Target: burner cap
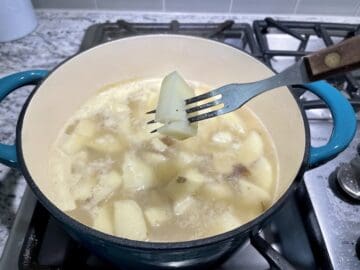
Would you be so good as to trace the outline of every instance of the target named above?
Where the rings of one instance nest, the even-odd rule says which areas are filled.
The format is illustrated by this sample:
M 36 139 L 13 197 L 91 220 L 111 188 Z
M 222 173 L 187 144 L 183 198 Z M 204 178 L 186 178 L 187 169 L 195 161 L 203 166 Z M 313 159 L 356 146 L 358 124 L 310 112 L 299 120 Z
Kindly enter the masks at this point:
M 356 157 L 349 163 L 351 164 L 343 164 L 339 169 L 337 173 L 337 180 L 340 186 L 346 194 L 357 200 L 360 200 L 360 157 Z

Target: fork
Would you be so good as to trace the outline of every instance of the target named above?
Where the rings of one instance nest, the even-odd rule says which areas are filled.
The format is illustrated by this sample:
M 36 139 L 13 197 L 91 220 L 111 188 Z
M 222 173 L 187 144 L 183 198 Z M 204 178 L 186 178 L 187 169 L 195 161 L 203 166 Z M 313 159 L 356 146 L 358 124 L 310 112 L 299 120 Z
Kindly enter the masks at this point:
M 206 100 L 215 96 L 216 99 L 201 105 L 191 107 L 186 109 L 187 114 L 189 114 L 211 108 L 218 105 L 224 105 L 219 109 L 189 117 L 188 120 L 191 123 L 204 120 L 231 112 L 239 108 L 253 98 L 269 90 L 283 86 L 294 85 L 311 82 L 328 77 L 328 76 L 341 73 L 355 69 L 360 66 L 360 36 L 356 36 L 334 45 L 303 57 L 297 62 L 280 73 L 268 78 L 256 82 L 246 83 L 236 83 L 225 85 L 211 91 L 185 100 L 185 105 L 190 105 L 200 101 Z M 157 110 L 152 110 L 147 114 L 155 113 Z M 150 124 L 155 123 L 155 119 L 147 123 Z

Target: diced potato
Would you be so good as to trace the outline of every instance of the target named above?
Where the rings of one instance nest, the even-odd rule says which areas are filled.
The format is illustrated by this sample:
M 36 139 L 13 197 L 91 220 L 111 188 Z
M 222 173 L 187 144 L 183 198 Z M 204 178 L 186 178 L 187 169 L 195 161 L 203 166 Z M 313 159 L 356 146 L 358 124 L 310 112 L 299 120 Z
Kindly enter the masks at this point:
M 155 172 L 155 176 L 154 176 L 157 180 L 157 185 L 160 184 L 166 183 L 168 182 L 176 176 L 179 170 L 179 169 L 175 160 L 171 159 L 169 159 L 162 154 L 158 153 L 150 152 L 146 152 L 142 155 L 142 159 L 153 168 Z
M 176 154 L 177 164 L 181 167 L 191 166 L 193 165 L 200 160 L 201 160 L 202 157 L 196 154 L 190 153 L 186 151 L 182 151 L 180 152 L 176 152 Z
M 177 72 L 173 72 L 165 77 L 162 82 L 158 104 L 156 109 L 155 120 L 166 125 L 159 128 L 158 132 L 177 139 L 182 140 L 196 135 L 197 131 L 197 124 L 189 124 L 184 101 L 189 98 L 194 96 L 194 91 Z
M 62 146 L 62 149 L 65 153 L 70 155 L 79 152 L 84 146 L 88 140 L 87 138 L 81 135 L 74 133 L 70 135 L 69 135 L 65 142 Z
M 210 225 L 210 232 L 214 235 L 227 232 L 228 231 L 232 230 L 242 225 L 244 223 L 231 211 L 225 211 L 224 213 L 219 216 L 215 217 L 211 224 Z
M 161 152 L 163 152 L 167 149 L 167 145 L 164 143 L 158 138 L 154 138 L 151 140 L 151 144 L 154 150 Z
M 256 184 L 269 192 L 271 191 L 273 183 L 273 172 L 272 167 L 270 163 L 265 157 L 262 157 L 256 161 L 250 168 L 252 178 Z
M 186 152 L 177 152 L 177 158 L 181 165 L 188 165 L 195 161 L 197 159 L 197 155 Z
M 152 168 L 140 159 L 136 157 L 134 153 L 128 153 L 124 158 L 123 167 L 122 165 L 123 177 L 124 183 L 123 188 L 129 190 L 142 190 L 150 188 L 156 186 L 157 184 L 156 178 L 152 169 Z
M 72 195 L 75 200 L 79 200 L 83 201 L 89 198 L 93 195 L 93 188 L 95 187 L 96 183 L 96 179 L 94 178 L 91 178 L 87 179 L 80 179 L 75 185 L 71 187 L 71 191 Z
M 212 137 L 212 141 L 218 144 L 222 145 L 231 143 L 233 141 L 233 137 L 231 133 L 226 131 L 218 131 L 220 132 L 216 132 Z
M 239 151 L 238 160 L 241 163 L 246 166 L 248 166 L 257 160 L 262 156 L 263 152 L 263 141 L 260 135 L 255 131 L 251 131 L 244 141 Z
M 232 154 L 228 153 L 221 154 L 219 153 L 215 153 L 213 156 L 213 165 L 216 171 L 223 174 L 229 174 L 232 172 L 233 168 L 237 161 L 236 160 L 236 156 Z
M 154 190 L 149 190 L 145 192 L 144 196 L 145 200 L 144 204 L 148 207 L 163 207 L 165 206 L 170 207 L 170 202 L 168 197 L 163 193 L 153 189 Z
M 144 213 L 147 220 L 150 224 L 151 226 L 155 227 L 159 226 L 165 222 L 171 219 L 172 215 L 172 214 L 171 210 L 167 207 L 166 206 L 164 207 L 150 207 L 146 209 L 145 209 Z
M 246 123 L 244 121 L 238 114 L 239 113 L 233 112 L 235 113 L 231 113 L 223 115 L 221 120 L 224 121 L 225 121 L 226 126 L 230 127 L 231 131 L 235 132 L 241 136 L 245 135 L 247 131 Z
M 177 215 L 181 215 L 194 208 L 197 204 L 197 203 L 196 199 L 192 196 L 186 196 L 175 201 L 173 205 L 173 210 L 176 216 Z
M 163 80 L 161 86 L 160 94 L 157 107 L 156 109 L 155 120 L 161 123 L 169 123 L 175 121 L 182 121 L 187 122 L 187 114 L 185 110 L 185 100 L 189 98 L 194 96 L 194 91 L 179 74 L 175 71 L 166 76 Z
M 53 203 L 63 211 L 71 211 L 75 209 L 76 208 L 76 204 L 74 199 L 71 195 L 70 189 L 68 185 L 63 183 L 55 182 L 55 183 L 52 187 L 56 190 L 54 196 L 50 196 L 50 198 L 53 197 Z
M 184 197 L 195 194 L 202 185 L 207 181 L 206 177 L 202 174 L 196 169 L 188 169 L 187 171 L 175 178 L 170 182 L 169 183 L 165 189 L 170 198 L 174 200 L 177 200 Z
M 240 193 L 236 198 L 236 202 L 237 209 L 240 209 L 242 213 L 241 214 L 245 221 L 247 221 L 254 218 L 260 214 L 267 209 L 271 202 L 271 197 L 269 193 L 263 189 L 254 184 L 244 180 L 240 180 L 237 182 Z
M 123 181 L 123 180 L 120 174 L 114 170 L 113 170 L 108 173 L 101 176 L 96 185 L 92 190 L 93 194 L 92 198 L 91 198 L 89 203 L 87 206 L 91 208 L 98 204 L 100 202 L 104 200 L 109 198 L 114 191 L 120 187 Z
M 49 195 L 50 198 L 57 207 L 64 211 L 70 211 L 75 209 L 76 205 L 75 200 L 71 194 L 70 189 L 71 182 L 72 178 L 71 171 L 71 162 L 68 156 L 60 151 L 56 151 L 56 152 L 49 162 L 49 167 L 53 168 L 50 174 L 51 184 L 49 184 L 48 189 L 50 190 Z
M 95 209 L 94 213 L 93 222 L 93 227 L 98 230 L 105 233 L 109 234 L 113 234 L 114 233 L 113 224 L 113 219 L 109 207 L 103 207 Z
M 160 133 L 176 139 L 179 140 L 184 140 L 197 134 L 197 123 L 191 124 L 186 120 L 187 121 L 176 121 L 168 123 L 156 130 Z
M 113 135 L 109 134 L 106 134 L 99 137 L 97 137 L 88 142 L 87 141 L 87 146 L 97 151 L 104 153 L 113 153 L 120 152 L 124 147 L 120 140 Z
M 74 131 L 75 134 L 81 135 L 85 137 L 92 137 L 96 134 L 97 130 L 97 127 L 95 121 L 88 119 L 83 119 L 82 121 L 81 119 L 75 128 Z
M 207 200 L 222 200 L 229 201 L 234 197 L 233 190 L 225 183 L 210 182 L 203 185 L 200 191 L 200 196 L 201 196 Z
M 239 185 L 240 190 L 241 194 L 240 198 L 246 198 L 249 202 L 253 202 L 261 200 L 262 201 L 267 202 L 271 201 L 271 197 L 269 193 L 270 192 L 268 192 L 262 188 L 248 181 L 244 180 L 239 180 L 237 184 Z
M 114 203 L 114 220 L 115 226 L 114 231 L 117 236 L 126 238 L 134 240 L 147 240 L 147 229 L 146 224 L 142 210 L 135 200 L 121 200 Z
M 81 151 L 73 155 L 72 159 L 71 157 L 72 163 L 71 167 L 72 171 L 79 173 L 83 172 L 86 168 L 88 164 L 89 158 L 89 153 L 85 150 L 81 150 Z
M 163 155 L 163 154 L 151 152 L 145 152 L 142 156 L 145 162 L 146 162 L 153 165 L 164 162 L 168 159 Z

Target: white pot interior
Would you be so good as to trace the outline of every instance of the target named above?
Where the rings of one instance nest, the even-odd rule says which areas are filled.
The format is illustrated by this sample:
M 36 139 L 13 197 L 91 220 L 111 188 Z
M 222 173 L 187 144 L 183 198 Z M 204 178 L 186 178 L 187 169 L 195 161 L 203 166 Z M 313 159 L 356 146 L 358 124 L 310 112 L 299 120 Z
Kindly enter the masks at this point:
M 254 81 L 270 76 L 274 73 L 263 64 L 237 49 L 211 40 L 198 38 L 172 35 L 154 35 L 128 38 L 115 41 L 99 46 L 74 57 L 55 70 L 42 84 L 34 95 L 28 107 L 24 118 L 21 136 L 23 156 L 28 170 L 36 183 L 44 194 L 48 195 L 52 192 L 47 170 L 50 149 L 63 125 L 84 102 L 96 93 L 99 88 L 112 83 L 141 78 L 160 78 L 177 69 L 187 80 L 199 81 L 214 87 L 229 83 Z M 280 197 L 287 189 L 296 175 L 304 157 L 306 135 L 302 116 L 294 98 L 285 86 L 260 95 L 247 104 L 257 115 L 268 129 L 273 139 L 277 152 L 279 164 L 278 178 L 279 182 L 275 198 Z

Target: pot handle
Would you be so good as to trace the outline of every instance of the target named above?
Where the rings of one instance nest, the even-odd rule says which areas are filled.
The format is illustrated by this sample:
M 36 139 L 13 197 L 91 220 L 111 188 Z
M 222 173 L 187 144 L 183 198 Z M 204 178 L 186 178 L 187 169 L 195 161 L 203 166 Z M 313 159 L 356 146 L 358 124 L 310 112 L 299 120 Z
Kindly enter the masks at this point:
M 340 92 L 340 91 L 324 81 L 317 81 L 309 84 L 305 84 L 306 88 L 324 101 L 329 108 L 333 119 L 333 130 L 330 139 L 326 145 L 318 147 L 310 146 L 310 152 L 309 163 L 310 167 L 314 167 L 334 157 L 346 148 L 352 140 L 355 134 L 357 125 L 356 116 L 352 106 L 344 96 Z
M 0 79 L 0 102 L 9 94 L 13 91 L 22 86 L 29 85 L 38 84 L 42 80 L 48 75 L 48 71 L 42 70 L 30 70 L 9 75 L 5 77 Z M 10 167 L 17 167 L 17 156 L 16 147 L 13 143 L 13 145 L 0 144 L 0 162 Z

